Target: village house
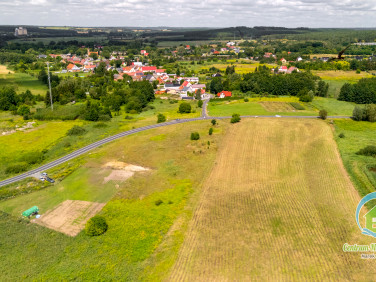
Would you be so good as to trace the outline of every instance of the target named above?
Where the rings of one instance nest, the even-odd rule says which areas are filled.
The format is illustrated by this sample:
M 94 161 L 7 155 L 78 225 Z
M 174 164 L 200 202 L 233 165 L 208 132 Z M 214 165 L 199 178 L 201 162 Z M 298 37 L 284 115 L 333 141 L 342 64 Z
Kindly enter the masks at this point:
M 223 91 L 225 90 L 222 91 L 218 93 L 217 94 L 216 96 L 220 98 L 231 97 L 232 97 L 232 92 L 230 91 Z

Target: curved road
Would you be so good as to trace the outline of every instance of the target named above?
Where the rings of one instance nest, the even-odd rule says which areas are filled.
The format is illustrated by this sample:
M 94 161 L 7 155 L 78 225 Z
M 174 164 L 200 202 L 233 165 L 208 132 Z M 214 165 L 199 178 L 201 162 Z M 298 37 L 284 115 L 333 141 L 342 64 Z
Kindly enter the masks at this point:
M 227 116 L 219 117 L 209 117 L 207 114 L 207 104 L 210 99 L 204 100 L 202 110 L 201 117 L 196 118 L 182 119 L 178 119 L 171 121 L 142 127 L 126 131 L 120 133 L 106 138 L 93 143 L 75 151 L 65 156 L 48 163 L 37 168 L 24 173 L 2 181 L 0 181 L 0 187 L 19 181 L 31 176 L 36 173 L 44 171 L 80 156 L 102 145 L 113 141 L 120 138 L 136 133 L 147 130 L 164 126 L 189 122 L 208 119 L 225 119 L 232 118 Z M 307 118 L 319 118 L 316 116 L 277 116 L 273 115 L 267 116 L 262 116 L 249 115 L 240 117 L 244 118 Z M 351 117 L 345 116 L 328 116 L 328 118 L 349 118 Z

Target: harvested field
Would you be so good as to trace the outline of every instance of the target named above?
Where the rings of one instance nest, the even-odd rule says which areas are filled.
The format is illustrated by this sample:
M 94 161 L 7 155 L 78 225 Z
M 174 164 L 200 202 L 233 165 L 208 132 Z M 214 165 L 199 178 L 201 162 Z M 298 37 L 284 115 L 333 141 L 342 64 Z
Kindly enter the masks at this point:
M 373 242 L 372 238 L 362 235 L 356 225 L 354 215 L 357 203 L 361 199 L 351 183 L 342 164 L 330 127 L 324 121 L 312 120 L 248 119 L 234 125 L 228 130 L 211 173 L 205 182 L 200 199 L 189 226 L 177 259 L 169 275 L 169 281 L 251 281 L 255 280 L 270 281 L 311 280 L 369 280 L 376 275 L 376 266 L 373 260 L 362 260 L 359 253 L 346 253 L 341 250 L 345 243 L 366 245 Z
M 104 207 L 105 203 L 97 203 L 84 201 L 72 200 L 67 200 L 62 203 L 53 209 L 48 211 L 42 215 L 39 219 L 33 219 L 32 221 L 38 224 L 63 233 L 70 236 L 75 236 L 84 228 L 87 221 L 96 214 Z
M 296 109 L 288 103 L 282 102 L 266 101 L 262 101 L 264 102 L 259 102 L 265 110 L 269 111 L 270 112 L 291 112 L 296 111 Z

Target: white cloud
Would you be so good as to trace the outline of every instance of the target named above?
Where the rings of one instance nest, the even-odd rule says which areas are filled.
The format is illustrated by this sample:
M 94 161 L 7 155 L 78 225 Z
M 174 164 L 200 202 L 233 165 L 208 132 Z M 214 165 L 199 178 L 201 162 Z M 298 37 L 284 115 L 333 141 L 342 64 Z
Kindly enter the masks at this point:
M 16 0 L 0 0 L 0 24 L 66 25 L 85 26 L 208 26 L 216 27 L 235 26 L 253 26 L 257 25 L 295 27 L 299 26 L 314 27 L 373 27 L 375 23 L 373 17 L 376 7 L 374 0 L 344 0 L 340 1 L 332 0 L 325 1 L 319 0 L 258 0 L 254 1 L 246 0 L 162 0 L 155 1 L 149 0 Z

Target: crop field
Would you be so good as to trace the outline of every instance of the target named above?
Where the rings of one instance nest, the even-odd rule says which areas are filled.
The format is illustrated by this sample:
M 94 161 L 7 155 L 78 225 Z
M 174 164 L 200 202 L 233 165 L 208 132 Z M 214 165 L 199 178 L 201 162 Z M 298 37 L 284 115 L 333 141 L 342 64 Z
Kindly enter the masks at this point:
M 375 240 L 361 234 L 356 225 L 354 217 L 356 206 L 360 198 L 346 173 L 336 146 L 331 129 L 324 121 L 316 120 L 246 119 L 228 129 L 214 166 L 206 181 L 177 260 L 169 276 L 169 281 L 219 281 L 264 280 L 268 281 L 315 280 L 366 280 L 375 273 L 376 267 L 372 260 L 362 260 L 359 253 L 343 253 L 342 248 L 344 243 L 369 244 Z
M 11 71 L 7 70 L 5 66 L 0 66 L 0 87 L 8 86 L 12 86 L 16 88 L 17 93 L 20 93 L 29 90 L 35 95 L 39 94 L 44 96 L 48 90 L 47 86 L 40 82 L 37 78 L 25 73 L 14 73 Z
M 376 162 L 374 157 L 358 155 L 356 153 L 365 147 L 371 145 L 376 146 L 376 124 L 368 122 L 359 122 L 351 120 L 335 120 L 335 126 L 336 140 L 345 166 L 353 182 L 361 195 L 365 195 L 375 191 L 376 183 Z M 338 137 L 341 132 L 345 136 L 342 138 Z
M 284 102 L 268 101 L 264 101 L 266 102 L 260 102 L 263 108 L 269 112 L 294 112 L 296 111 L 295 108 L 288 103 Z
M 312 71 L 312 73 L 320 77 L 325 80 L 343 80 L 353 82 L 357 82 L 359 79 L 372 77 L 372 75 L 366 72 L 362 72 L 358 74 L 354 71 L 331 70 L 330 70 L 326 70 L 328 71 Z

